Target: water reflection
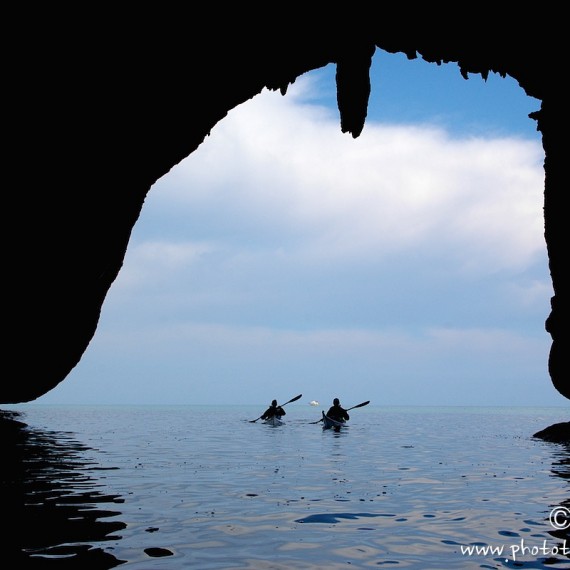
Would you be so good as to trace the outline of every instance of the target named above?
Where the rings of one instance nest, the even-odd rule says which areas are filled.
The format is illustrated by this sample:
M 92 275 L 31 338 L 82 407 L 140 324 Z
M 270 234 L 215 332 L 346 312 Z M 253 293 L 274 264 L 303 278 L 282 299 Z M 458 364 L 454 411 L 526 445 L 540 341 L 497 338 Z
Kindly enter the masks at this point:
M 553 452 L 554 459 L 551 469 L 554 476 L 560 477 L 566 480 L 570 483 L 570 422 L 565 422 L 552 425 L 533 435 L 536 437 L 552 444 L 555 448 Z M 570 516 L 564 516 L 558 517 L 555 522 L 566 528 L 553 528 L 548 533 L 558 541 L 557 546 L 560 552 L 567 553 L 570 549 Z M 570 514 L 570 497 L 557 505 L 550 505 L 550 508 L 562 508 L 561 512 Z M 549 518 L 549 526 L 553 527 Z M 570 559 L 570 553 L 566 557 Z
M 96 489 L 102 485 L 88 473 L 97 465 L 88 459 L 89 448 L 74 440 L 71 433 L 40 430 L 24 424 L 20 413 L 0 410 L 0 443 L 1 465 L 0 501 L 3 507 L 3 522 L 1 534 L 2 559 L 13 561 L 13 568 L 85 568 L 108 569 L 125 563 L 100 547 L 94 547 L 93 543 L 120 539 L 116 532 L 126 528 L 125 524 L 116 520 L 103 520 L 122 514 L 116 510 L 105 510 L 106 505 L 115 506 L 123 501 L 119 496 L 106 494 Z
M 560 448 L 555 454 L 556 459 L 552 465 L 552 473 L 555 475 L 567 480 L 570 484 L 570 443 L 561 443 L 557 444 Z M 555 529 L 549 532 L 555 538 L 559 540 L 559 548 L 565 547 L 565 549 L 570 549 L 570 525 L 565 528 Z M 570 514 L 570 497 L 557 506 L 563 508 L 565 513 Z M 570 516 L 566 516 L 566 522 L 563 517 L 558 517 L 556 522 L 559 522 L 565 526 L 570 524 Z M 570 560 L 570 553 L 568 557 Z

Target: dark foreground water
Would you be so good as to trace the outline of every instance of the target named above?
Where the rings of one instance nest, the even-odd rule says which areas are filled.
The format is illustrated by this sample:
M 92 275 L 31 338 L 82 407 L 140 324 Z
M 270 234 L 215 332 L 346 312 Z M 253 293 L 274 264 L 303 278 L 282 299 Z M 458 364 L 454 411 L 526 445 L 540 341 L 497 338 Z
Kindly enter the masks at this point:
M 386 408 L 370 406 L 351 411 L 351 425 L 339 432 L 323 431 L 318 423 L 321 408 L 289 404 L 286 424 L 276 428 L 252 422 L 265 408 L 181 406 L 177 407 L 64 407 L 33 405 L 12 406 L 0 412 L 2 467 L 1 491 L 3 528 L 0 557 L 3 568 L 110 568 L 118 566 L 136 569 L 318 569 L 381 568 L 408 569 L 570 568 L 570 538 L 567 514 L 570 507 L 570 446 L 533 439 L 532 434 L 550 425 L 570 420 L 569 410 L 561 408 Z

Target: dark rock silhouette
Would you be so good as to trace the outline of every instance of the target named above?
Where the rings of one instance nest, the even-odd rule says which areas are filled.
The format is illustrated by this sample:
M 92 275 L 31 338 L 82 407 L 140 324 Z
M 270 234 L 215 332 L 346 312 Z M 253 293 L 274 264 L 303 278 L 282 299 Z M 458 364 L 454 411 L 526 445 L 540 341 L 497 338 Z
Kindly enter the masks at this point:
M 562 443 L 570 446 L 570 422 L 560 422 L 562 423 L 553 424 L 534 434 L 533 437 L 541 439 L 545 441 L 556 443 Z
M 566 246 L 566 151 L 562 148 L 566 111 L 558 70 L 565 69 L 557 26 L 560 16 L 550 15 L 548 7 L 523 18 L 512 15 L 500 25 L 496 15 L 474 16 L 449 23 L 436 11 L 421 15 L 422 33 L 409 24 L 409 9 L 383 18 L 351 8 L 313 16 L 289 6 L 271 18 L 239 8 L 201 8 L 199 17 L 171 7 L 136 8 L 134 13 L 101 10 L 70 16 L 60 8 L 51 6 L 20 15 L 11 10 L 10 36 L 18 39 L 7 53 L 4 69 L 5 132 L 5 218 L 11 222 L 12 237 L 7 242 L 8 319 L 4 321 L 9 343 L 4 351 L 7 374 L 0 386 L 0 403 L 28 402 L 38 398 L 62 382 L 77 365 L 95 334 L 105 297 L 121 269 L 129 239 L 151 185 L 193 152 L 230 110 L 260 93 L 264 87 L 283 93 L 302 73 L 336 63 L 340 130 L 356 139 L 365 125 L 370 84 L 367 71 L 375 48 L 434 63 L 456 62 L 462 73 L 496 74 L 513 77 L 527 94 L 541 101 L 541 108 L 531 116 L 541 134 L 545 153 L 545 237 L 554 292 L 551 314 L 545 316 L 545 326 L 553 341 L 547 367 L 555 388 L 570 400 L 566 322 L 569 294 Z

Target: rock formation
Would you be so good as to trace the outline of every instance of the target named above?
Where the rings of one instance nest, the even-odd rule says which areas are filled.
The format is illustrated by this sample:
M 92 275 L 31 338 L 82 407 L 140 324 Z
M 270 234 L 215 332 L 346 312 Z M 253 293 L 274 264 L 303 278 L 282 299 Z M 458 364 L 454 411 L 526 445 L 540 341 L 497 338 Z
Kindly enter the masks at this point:
M 83 356 L 96 331 L 100 313 L 107 293 L 121 269 L 130 235 L 152 185 L 200 145 L 217 123 L 232 109 L 268 88 L 286 94 L 288 86 L 302 74 L 329 64 L 336 64 L 340 129 L 349 136 L 359 137 L 365 123 L 370 86 L 368 72 L 375 49 L 418 57 L 434 64 L 456 62 L 462 73 L 496 74 L 513 77 L 527 94 L 541 101 L 541 107 L 532 117 L 541 133 L 545 155 L 544 219 L 545 237 L 554 292 L 551 314 L 545 316 L 545 326 L 553 341 L 547 367 L 555 388 L 570 399 L 570 380 L 563 337 L 569 294 L 564 260 L 565 222 L 562 135 L 565 121 L 559 72 L 563 70 L 554 17 L 529 14 L 523 21 L 498 23 L 472 17 L 444 23 L 440 13 L 417 14 L 425 31 L 415 32 L 405 13 L 377 16 L 357 11 L 315 17 L 289 5 L 274 8 L 276 16 L 248 13 L 246 8 L 205 8 L 195 12 L 162 7 L 136 8 L 132 13 L 72 11 L 47 5 L 7 19 L 11 39 L 5 55 L 4 77 L 6 170 L 12 182 L 4 188 L 9 207 L 4 209 L 12 238 L 6 240 L 8 288 L 7 372 L 0 387 L 0 404 L 33 401 L 64 381 Z

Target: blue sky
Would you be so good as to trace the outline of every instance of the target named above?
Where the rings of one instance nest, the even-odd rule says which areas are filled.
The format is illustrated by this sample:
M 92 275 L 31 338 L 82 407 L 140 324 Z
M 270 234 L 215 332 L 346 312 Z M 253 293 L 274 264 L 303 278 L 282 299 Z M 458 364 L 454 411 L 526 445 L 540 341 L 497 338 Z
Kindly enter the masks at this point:
M 543 153 L 540 136 L 528 114 L 539 109 L 539 101 L 526 96 L 514 80 L 491 74 L 486 82 L 477 74 L 464 79 L 455 64 L 437 65 L 377 51 L 371 72 L 372 90 L 366 126 L 358 139 L 340 132 L 333 65 L 300 77 L 284 96 L 268 90 L 232 111 L 194 153 L 153 186 L 134 230 L 122 271 L 107 296 L 96 335 L 79 364 L 62 384 L 35 402 L 40 403 L 87 404 L 268 404 L 274 397 L 281 403 L 303 392 L 302 405 L 314 399 L 326 405 L 336 396 L 348 406 L 369 399 L 373 405 L 568 405 L 568 401 L 553 388 L 546 369 L 551 340 L 544 328 L 552 293 L 543 232 Z

